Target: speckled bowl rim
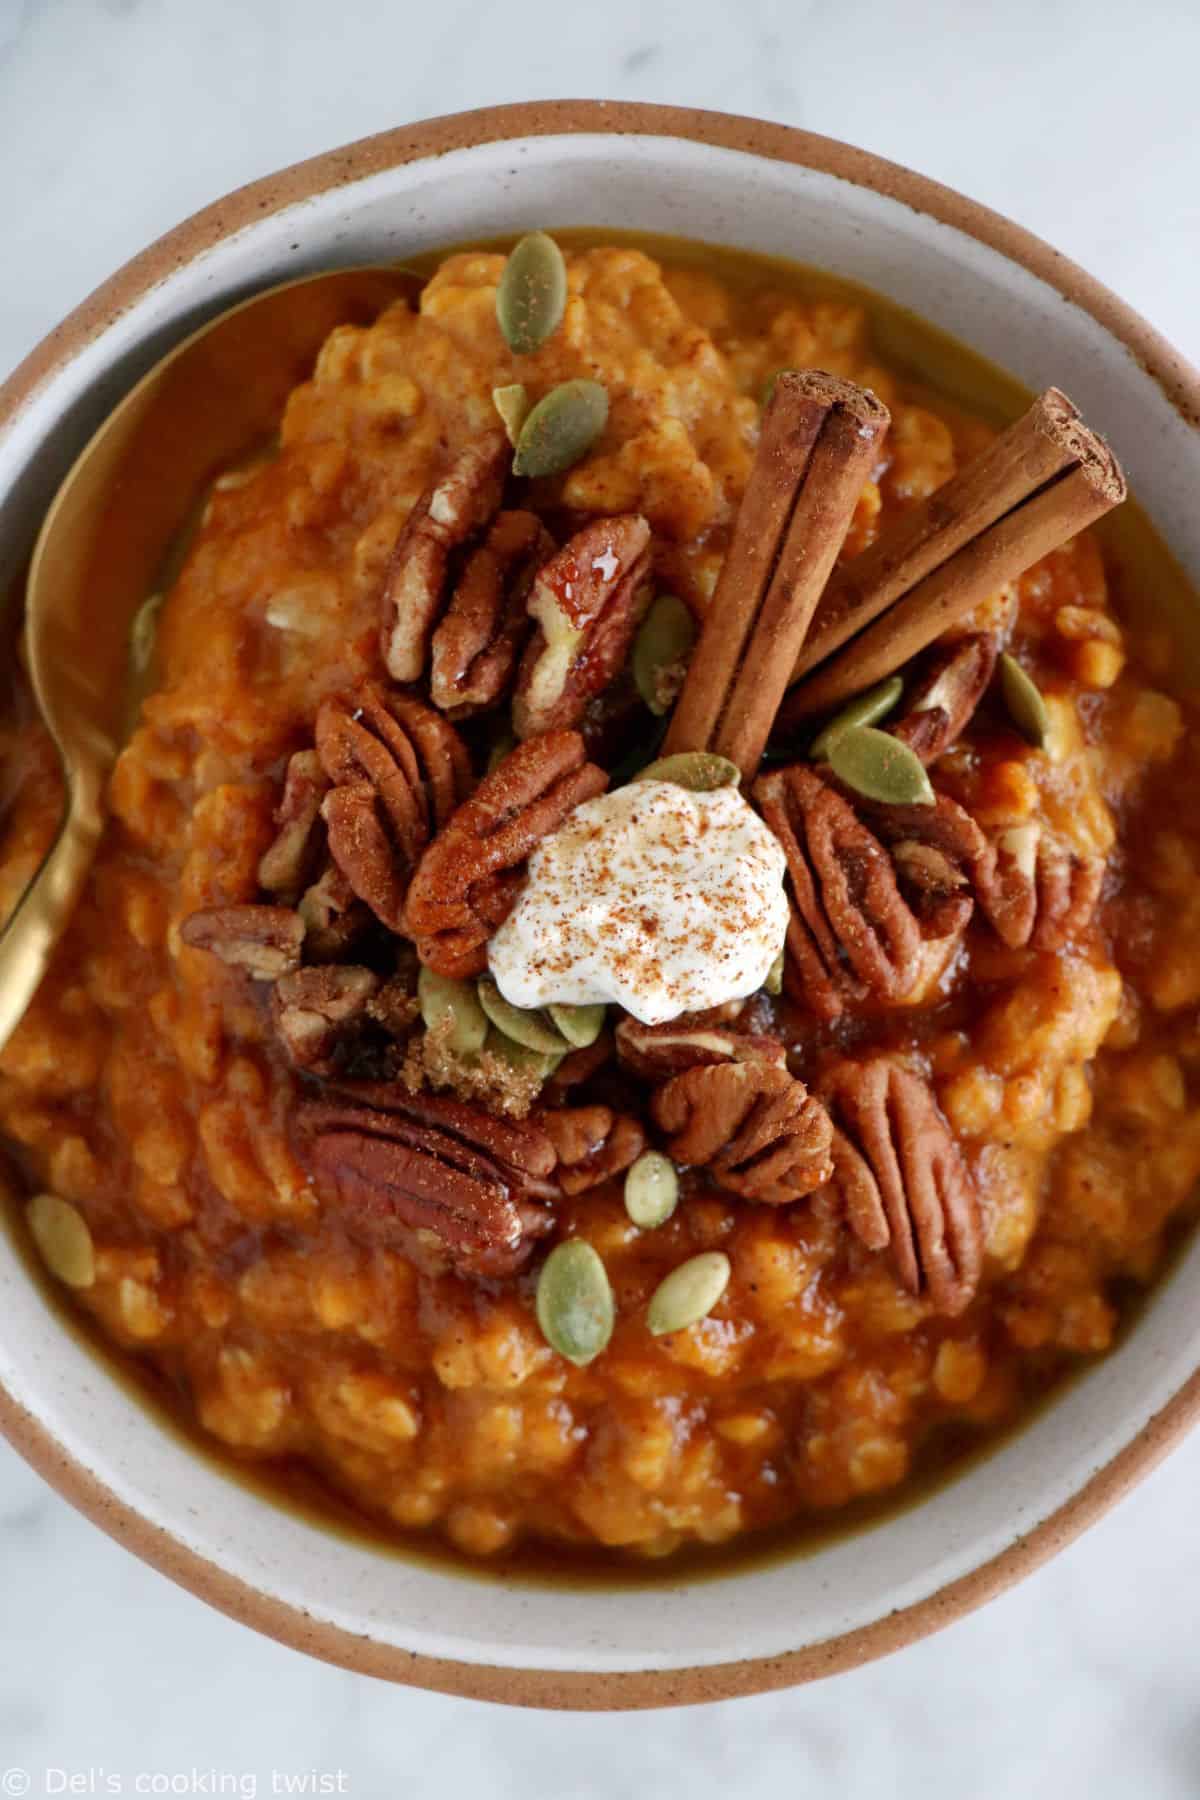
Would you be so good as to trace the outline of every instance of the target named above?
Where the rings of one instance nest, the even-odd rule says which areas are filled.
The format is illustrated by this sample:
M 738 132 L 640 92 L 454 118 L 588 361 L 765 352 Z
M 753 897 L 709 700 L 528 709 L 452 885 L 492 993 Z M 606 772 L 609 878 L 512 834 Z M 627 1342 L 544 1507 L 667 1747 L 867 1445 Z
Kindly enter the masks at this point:
M 581 1710 L 630 1709 L 705 1702 L 783 1688 L 855 1667 L 950 1624 L 1029 1573 L 1068 1544 L 1143 1478 L 1195 1422 L 1200 1403 L 1199 1369 L 1156 1416 L 1062 1507 L 991 1560 L 922 1600 L 858 1629 L 787 1654 L 672 1670 L 598 1672 L 502 1667 L 413 1654 L 337 1627 L 233 1577 L 124 1503 L 61 1448 L 39 1421 L 0 1386 L 0 1430 L 16 1450 L 70 1503 L 133 1553 L 231 1617 L 306 1653 L 357 1672 L 456 1695 L 518 1705 Z M 881 157 L 820 135 L 765 121 L 697 109 L 595 100 L 519 103 L 440 117 L 385 132 L 308 160 L 242 188 L 191 217 L 124 266 L 46 336 L 0 388 L 0 430 L 9 423 L 37 391 L 174 271 L 247 225 L 293 204 L 403 164 L 510 139 L 581 133 L 683 139 L 806 167 L 851 182 L 965 233 L 1019 265 L 1085 312 L 1132 354 L 1186 424 L 1200 426 L 1200 373 L 1142 318 L 1082 269 L 1038 238 L 991 210 Z

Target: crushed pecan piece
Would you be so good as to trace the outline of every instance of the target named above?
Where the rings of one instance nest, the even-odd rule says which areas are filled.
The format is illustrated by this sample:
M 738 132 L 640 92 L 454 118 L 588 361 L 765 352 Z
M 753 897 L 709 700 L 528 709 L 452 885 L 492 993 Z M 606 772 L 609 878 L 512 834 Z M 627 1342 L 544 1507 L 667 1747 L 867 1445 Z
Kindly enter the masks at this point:
M 347 1087 L 358 1102 L 307 1102 L 297 1109 L 293 1122 L 294 1141 L 301 1160 L 334 1197 L 352 1234 L 371 1244 L 407 1250 L 413 1232 L 433 1231 L 445 1247 L 455 1268 L 462 1274 L 496 1277 L 512 1274 L 526 1262 L 536 1239 L 550 1229 L 553 1215 L 545 1204 L 556 1159 L 549 1137 L 537 1127 L 498 1120 L 447 1097 L 407 1094 L 390 1084 L 355 1084 Z
M 906 699 L 904 714 L 884 728 L 907 744 L 925 765 L 933 764 L 960 736 L 970 722 L 992 678 L 998 655 L 998 641 L 992 633 L 975 633 L 935 647 L 927 659 L 919 679 Z
M 322 874 L 302 895 L 297 905 L 297 910 L 306 927 L 304 946 L 306 956 L 313 962 L 334 962 L 347 955 L 370 927 L 371 915 L 365 904 L 358 900 L 342 872 L 335 863 L 329 862 Z
M 545 1085 L 547 1093 L 556 1095 L 578 1086 L 595 1074 L 610 1060 L 614 1052 L 614 1035 L 605 1029 L 591 1045 L 570 1051 L 549 1077 Z
M 1039 951 L 1055 951 L 1085 930 L 1091 921 L 1100 897 L 1106 865 L 1104 857 L 1081 855 L 1037 823 L 1029 823 L 1003 832 L 995 844 L 993 861 L 982 869 L 978 884 L 980 905 L 996 932 L 1010 949 L 1030 946 Z
M 889 1245 L 901 1283 L 914 1295 L 926 1295 L 936 1312 L 953 1315 L 963 1311 L 975 1293 L 982 1268 L 983 1233 L 977 1192 L 950 1130 L 926 1081 L 889 1056 L 881 1055 L 863 1060 L 843 1059 L 825 1071 L 818 1087 L 835 1120 L 834 1181 L 843 1198 L 851 1231 L 872 1251 Z
M 257 980 L 274 980 L 298 968 L 305 936 L 305 922 L 294 909 L 276 905 L 238 904 L 197 910 L 182 922 L 179 935 L 188 946 L 210 952 L 230 966 L 244 969 Z
M 433 633 L 429 691 L 434 704 L 451 717 L 462 717 L 496 702 L 507 690 L 522 646 L 533 625 L 525 606 L 538 568 L 554 554 L 555 543 L 536 515 L 522 511 L 499 512 L 481 545 L 468 556 L 445 615 Z
M 610 683 L 623 665 L 639 622 L 649 602 L 650 526 L 639 514 L 598 519 L 583 528 L 540 570 L 529 593 L 527 609 L 536 626 L 522 661 L 513 706 L 514 727 L 520 739 L 579 725 L 589 701 Z
M 296 900 L 315 871 L 322 837 L 320 810 L 329 785 L 316 751 L 298 751 L 289 759 L 281 798 L 275 816 L 277 836 L 260 861 L 258 871 L 259 884 L 266 891 L 290 903 Z
M 641 1124 L 629 1115 L 616 1114 L 604 1104 L 543 1111 L 537 1121 L 551 1140 L 558 1158 L 557 1180 L 563 1192 L 569 1196 L 578 1194 L 624 1171 L 636 1160 L 646 1146 L 646 1136 Z
M 791 898 L 785 983 L 795 998 L 826 1019 L 838 1018 L 848 1002 L 872 993 L 885 1000 L 902 999 L 917 979 L 922 934 L 918 921 L 899 890 L 892 861 L 878 839 L 858 817 L 853 807 L 811 768 L 799 764 L 762 776 L 752 790 L 763 816 L 785 850 Z
M 385 667 L 395 681 L 416 683 L 424 672 L 431 635 L 452 579 L 452 557 L 486 526 L 499 507 L 512 453 L 503 430 L 488 432 L 459 453 L 439 480 L 422 495 L 411 511 L 392 554 L 385 577 L 381 602 L 381 648 Z
M 651 1109 L 655 1122 L 668 1135 L 667 1152 L 680 1165 L 706 1167 L 720 1185 L 748 1198 L 775 1205 L 787 1204 L 816 1189 L 829 1179 L 831 1128 L 825 1109 L 788 1070 L 762 1062 L 704 1064 L 673 1076 L 654 1096 Z
M 714 1008 L 658 1025 L 648 1026 L 628 1015 L 622 1018 L 614 1033 L 620 1063 L 636 1075 L 653 1080 L 661 1080 L 692 1067 L 723 1062 L 761 1061 L 782 1067 L 786 1063 L 783 1043 L 769 1034 L 739 1029 L 737 1020 L 728 1020 L 726 1008 Z
M 333 698 L 324 701 L 317 715 L 315 737 L 320 763 L 333 786 L 322 804 L 330 853 L 355 893 L 390 930 L 399 932 L 408 878 L 434 827 L 443 824 L 471 786 L 469 756 L 451 724 L 413 696 L 386 693 L 374 683 L 367 683 L 353 699 Z
M 279 978 L 272 991 L 272 1007 L 276 1031 L 294 1065 L 319 1073 L 332 1069 L 338 1045 L 368 1016 L 369 1005 L 381 988 L 381 978 L 365 967 L 327 965 L 296 970 Z
M 462 804 L 424 853 L 410 884 L 404 914 L 404 930 L 416 942 L 422 960 L 439 973 L 464 979 L 481 973 L 486 965 L 486 943 L 515 905 L 529 854 L 544 837 L 558 829 L 578 804 L 603 792 L 608 782 L 603 770 L 586 762 L 583 739 L 575 732 L 554 732 L 519 745 L 481 782 L 472 797 Z

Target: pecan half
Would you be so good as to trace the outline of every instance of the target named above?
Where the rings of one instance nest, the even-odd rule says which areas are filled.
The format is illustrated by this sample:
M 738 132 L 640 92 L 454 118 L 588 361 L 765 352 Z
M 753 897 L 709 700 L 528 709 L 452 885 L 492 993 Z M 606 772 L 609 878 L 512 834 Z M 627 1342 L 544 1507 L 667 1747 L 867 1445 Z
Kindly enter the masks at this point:
M 389 1248 L 408 1249 L 413 1231 L 431 1231 L 440 1239 L 459 1273 L 480 1276 L 512 1275 L 527 1260 L 535 1241 L 552 1227 L 552 1213 L 538 1198 L 547 1193 L 556 1158 L 551 1142 L 541 1129 L 491 1118 L 452 1099 L 428 1095 L 406 1096 L 389 1084 L 359 1084 L 358 1096 L 381 1104 L 310 1102 L 298 1108 L 293 1121 L 294 1142 L 303 1163 L 336 1201 L 349 1231 L 361 1240 Z
M 275 1028 L 293 1064 L 320 1074 L 332 1068 L 339 1045 L 369 1016 L 369 1004 L 381 988 L 381 978 L 367 968 L 351 966 L 325 966 L 299 969 L 281 977 L 273 986 L 272 1005 Z
M 970 814 L 949 796 L 938 792 L 933 807 L 885 805 L 860 801 L 862 816 L 889 851 L 902 893 L 916 915 L 924 937 L 939 938 L 963 929 L 972 914 L 975 892 L 990 880 L 995 855 L 985 835 Z
M 259 884 L 264 890 L 289 902 L 295 901 L 313 875 L 321 844 L 321 804 L 330 786 L 315 750 L 304 750 L 292 755 L 288 763 L 282 794 L 275 816 L 277 836 L 260 861 L 258 871 Z
M 760 1061 L 782 1067 L 786 1063 L 783 1043 L 768 1034 L 741 1030 L 725 1017 L 726 1008 L 715 1008 L 658 1025 L 646 1025 L 628 1015 L 622 1018 L 615 1031 L 616 1048 L 622 1065 L 640 1077 L 660 1081 L 691 1067 L 724 1062 Z
M 1089 926 L 1099 901 L 1106 865 L 1104 857 L 1082 856 L 1035 822 L 1002 832 L 995 845 L 994 862 L 984 869 L 979 884 L 980 905 L 996 932 L 1010 948 L 1031 947 L 1040 951 L 1055 951 Z
M 557 1182 L 568 1197 L 580 1193 L 622 1172 L 632 1164 L 645 1148 L 646 1136 L 641 1124 L 634 1118 L 614 1113 L 604 1104 L 543 1111 L 537 1121 L 550 1139 L 558 1158 Z
M 586 762 L 583 739 L 574 732 L 554 732 L 517 746 L 479 785 L 425 851 L 410 884 L 404 914 L 404 930 L 416 942 L 422 960 L 441 974 L 463 978 L 480 974 L 486 966 L 486 943 L 515 905 L 528 856 L 541 839 L 557 829 L 580 803 L 603 792 L 608 782 L 603 770 Z
M 489 432 L 459 452 L 440 479 L 421 496 L 410 513 L 388 564 L 381 601 L 381 649 L 385 667 L 396 682 L 415 683 L 424 672 L 431 635 L 451 580 L 452 556 L 485 527 L 499 507 L 512 454 L 504 432 Z
M 332 786 L 322 805 L 330 853 L 353 890 L 391 931 L 399 931 L 408 878 L 435 825 L 442 825 L 472 785 L 469 758 L 452 725 L 413 696 L 386 693 L 370 682 L 351 699 L 330 698 L 318 710 L 315 732 L 317 753 Z
M 762 776 L 752 790 L 764 819 L 782 845 L 786 857 L 791 900 L 785 981 L 790 993 L 824 1019 L 838 1018 L 849 1002 L 873 993 L 884 1000 L 898 1000 L 911 989 L 917 977 L 922 933 L 917 920 L 899 890 L 891 857 L 844 797 L 833 790 L 814 769 L 799 764 Z
M 992 678 L 998 654 L 998 641 L 993 634 L 979 632 L 936 647 L 926 660 L 921 675 L 906 701 L 904 715 L 884 728 L 907 744 L 925 765 L 931 764 L 957 740 L 970 722 Z
M 650 1107 L 656 1124 L 669 1135 L 666 1152 L 680 1165 L 706 1167 L 720 1185 L 749 1198 L 775 1205 L 787 1204 L 816 1189 L 830 1178 L 831 1124 L 824 1108 L 788 1070 L 757 1061 L 699 1066 L 676 1075 L 655 1093 Z
M 297 912 L 284 906 L 245 904 L 200 909 L 181 922 L 180 935 L 186 945 L 212 953 L 230 966 L 245 969 L 257 980 L 273 980 L 298 968 L 305 935 L 305 924 Z
M 914 1295 L 925 1294 L 936 1311 L 952 1316 L 964 1310 L 975 1293 L 982 1268 L 983 1231 L 977 1192 L 950 1130 L 926 1081 L 893 1059 L 882 1055 L 863 1060 L 844 1059 L 828 1068 L 818 1087 L 835 1120 L 834 1181 L 844 1200 L 848 1225 L 869 1250 L 890 1247 L 901 1283 Z
M 536 628 L 521 664 L 513 706 L 514 729 L 520 738 L 579 725 L 589 701 L 609 684 L 623 666 L 634 635 L 649 602 L 650 526 L 640 515 L 632 514 L 594 520 L 579 532 L 537 573 L 526 606 Z
M 554 554 L 555 543 L 536 515 L 522 511 L 499 512 L 482 544 L 468 557 L 444 617 L 433 633 L 430 678 L 430 696 L 436 706 L 453 718 L 464 716 L 495 703 L 507 690 L 522 646 L 533 625 L 525 606 L 538 568 Z

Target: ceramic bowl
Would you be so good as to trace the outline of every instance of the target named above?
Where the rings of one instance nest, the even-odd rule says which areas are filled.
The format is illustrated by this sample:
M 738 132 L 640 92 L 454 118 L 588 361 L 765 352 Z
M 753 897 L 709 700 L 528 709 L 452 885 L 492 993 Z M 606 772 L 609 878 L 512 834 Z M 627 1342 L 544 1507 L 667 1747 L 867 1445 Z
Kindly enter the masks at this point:
M 946 1623 L 1040 1563 L 1115 1500 L 1191 1422 L 1200 1400 L 1194 1294 L 1200 1275 L 1200 1241 L 1195 1242 L 1126 1340 L 1011 1441 L 930 1498 L 862 1533 L 765 1568 L 639 1589 L 569 1589 L 480 1580 L 368 1548 L 282 1510 L 187 1449 L 62 1324 L 0 1233 L 0 1424 L 16 1447 L 71 1501 L 142 1557 L 229 1613 L 295 1646 L 361 1671 L 494 1700 L 578 1707 L 638 1706 L 700 1700 L 783 1685 L 847 1667 Z M 52 490 L 105 410 L 172 340 L 242 294 L 311 269 L 392 259 L 444 244 L 553 224 L 636 227 L 794 257 L 880 289 L 1037 388 L 1056 381 L 1119 447 L 1135 490 L 1193 580 L 1200 583 L 1200 378 L 1119 301 L 1044 244 L 973 203 L 866 153 L 783 127 L 695 111 L 571 101 L 477 112 L 387 133 L 246 188 L 190 220 L 122 270 L 45 340 L 0 392 L 0 580 L 15 576 Z

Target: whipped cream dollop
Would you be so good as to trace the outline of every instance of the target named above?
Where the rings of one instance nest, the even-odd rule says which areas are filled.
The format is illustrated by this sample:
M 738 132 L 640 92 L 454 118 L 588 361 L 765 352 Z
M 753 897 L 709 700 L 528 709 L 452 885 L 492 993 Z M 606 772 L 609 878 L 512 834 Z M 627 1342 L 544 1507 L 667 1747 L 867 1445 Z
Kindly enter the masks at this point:
M 788 920 L 784 854 L 774 836 L 733 785 L 695 793 L 673 782 L 640 780 L 584 803 L 531 856 L 524 892 L 488 947 L 491 972 L 506 1000 L 522 1008 L 615 1001 L 644 1024 L 657 1024 L 751 994 L 762 986 L 784 942 Z

